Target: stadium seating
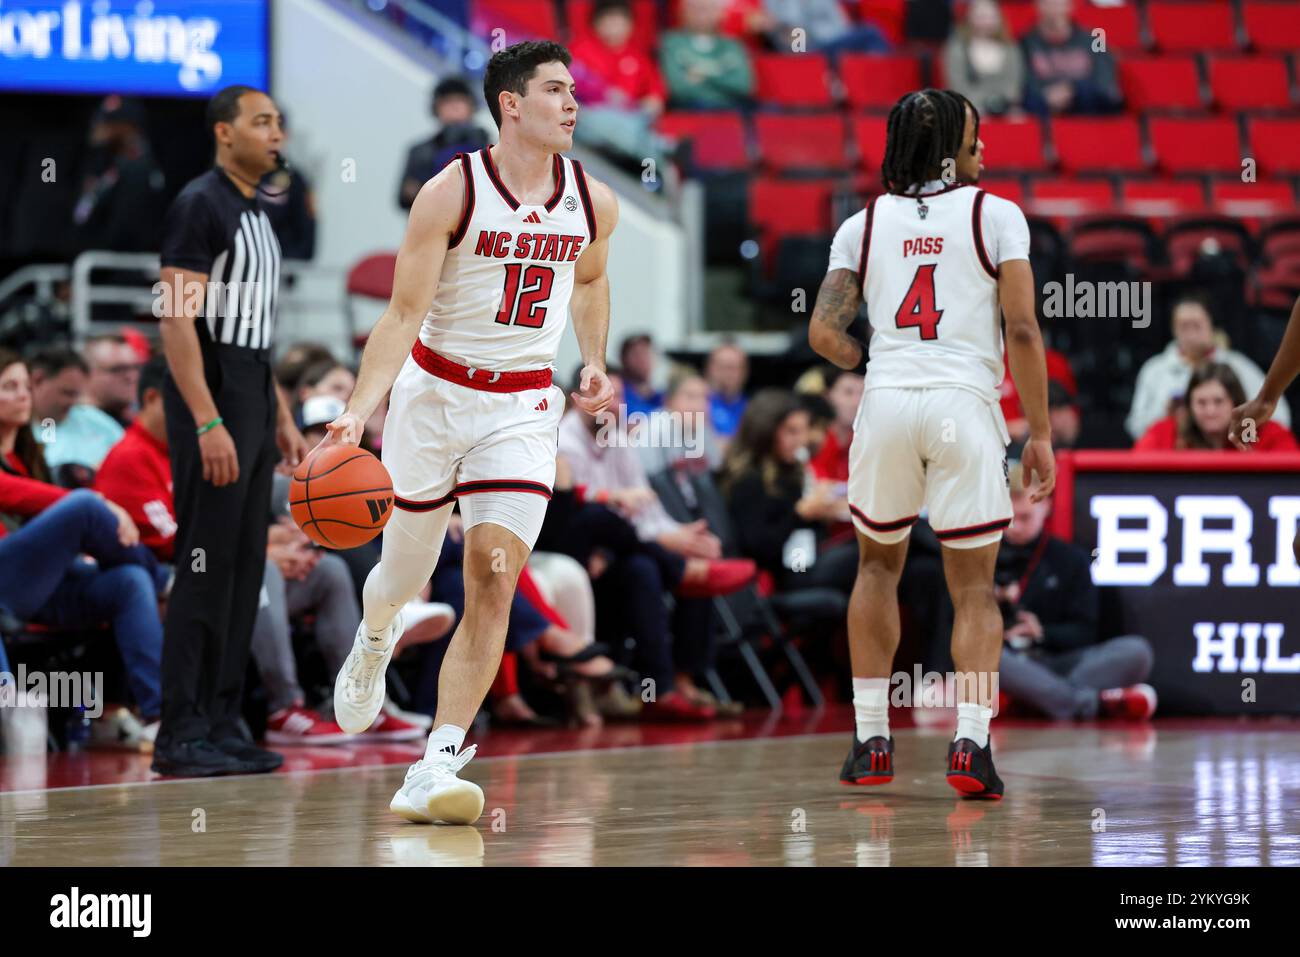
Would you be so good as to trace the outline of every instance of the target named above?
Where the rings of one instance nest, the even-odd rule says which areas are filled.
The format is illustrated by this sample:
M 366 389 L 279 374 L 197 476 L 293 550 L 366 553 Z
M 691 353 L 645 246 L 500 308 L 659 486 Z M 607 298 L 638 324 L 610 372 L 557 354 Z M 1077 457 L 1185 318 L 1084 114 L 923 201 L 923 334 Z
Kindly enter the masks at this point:
M 843 56 L 839 65 L 840 75 L 844 87 L 848 105 L 853 109 L 870 108 L 890 108 L 901 96 L 924 85 L 921 74 L 921 64 L 917 58 L 909 56 L 855 54 Z
M 766 168 L 779 171 L 802 170 L 841 170 L 846 162 L 845 151 L 846 141 L 844 120 L 839 113 L 796 115 L 762 113 L 755 117 L 755 129 L 760 159 Z
M 1280 57 L 1232 57 L 1213 57 L 1209 64 L 1211 97 L 1216 107 L 1225 110 L 1285 109 L 1291 105 L 1290 87 L 1286 62 Z M 1300 20 L 1300 9 L 1296 10 L 1296 17 Z
M 474 34 L 489 40 L 495 39 L 493 30 L 503 30 L 509 42 L 527 38 L 550 38 L 561 36 L 556 8 L 553 4 L 534 0 L 475 0 L 472 9 L 470 24 L 471 30 Z
M 1300 119 L 1264 118 L 1253 118 L 1248 125 L 1251 154 L 1258 160 L 1258 173 L 1259 177 L 1293 174 L 1300 174 Z
M 1037 119 L 1008 120 L 994 117 L 981 122 L 980 137 L 985 145 L 985 164 L 1001 172 L 1013 170 L 1040 172 L 1048 169 L 1042 126 Z
M 1300 18 L 1296 12 L 1294 4 L 1283 0 L 1245 0 L 1243 7 L 1243 17 L 1245 32 L 1250 46 L 1257 50 L 1285 53 L 1294 53 L 1300 49 Z
M 1089 171 L 1128 172 L 1145 170 L 1147 164 L 1143 157 L 1140 128 L 1136 118 L 1129 116 L 1109 117 L 1058 117 L 1052 123 L 1053 142 L 1064 173 L 1076 173 Z
M 1163 52 L 1201 52 L 1209 50 L 1235 49 L 1237 45 L 1233 5 L 1219 0 L 1196 0 L 1192 2 L 1172 2 L 1168 0 L 1152 0 L 1147 7 L 1147 20 L 1154 46 Z
M 1119 64 L 1119 78 L 1126 105 L 1131 110 L 1197 109 L 1202 106 L 1200 80 L 1196 62 L 1192 56 L 1177 56 L 1139 57 L 1122 60 Z
M 1167 173 L 1173 175 L 1189 172 L 1230 172 L 1240 174 L 1242 157 L 1236 120 L 1228 117 L 1192 118 L 1154 117 L 1149 120 L 1149 131 L 1157 166 Z
M 692 148 L 692 164 L 699 169 L 709 171 L 741 170 L 749 165 L 745 127 L 741 116 L 737 113 L 719 112 L 669 112 L 660 117 L 658 128 L 661 133 L 671 138 L 691 140 Z
M 813 52 L 795 56 L 780 54 L 761 54 L 754 58 L 758 100 L 766 106 L 785 107 L 825 108 L 832 106 L 829 64 L 825 56 Z

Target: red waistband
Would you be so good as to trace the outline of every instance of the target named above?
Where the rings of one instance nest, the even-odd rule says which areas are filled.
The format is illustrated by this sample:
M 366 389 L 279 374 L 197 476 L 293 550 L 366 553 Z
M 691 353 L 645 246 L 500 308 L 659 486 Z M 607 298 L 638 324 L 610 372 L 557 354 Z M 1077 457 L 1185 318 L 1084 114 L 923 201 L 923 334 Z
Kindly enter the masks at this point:
M 417 339 L 413 346 L 411 355 L 418 365 L 431 374 L 452 382 L 479 390 L 504 393 L 551 387 L 552 379 L 552 370 L 548 368 L 513 372 L 495 372 L 469 367 L 453 361 L 433 351 Z

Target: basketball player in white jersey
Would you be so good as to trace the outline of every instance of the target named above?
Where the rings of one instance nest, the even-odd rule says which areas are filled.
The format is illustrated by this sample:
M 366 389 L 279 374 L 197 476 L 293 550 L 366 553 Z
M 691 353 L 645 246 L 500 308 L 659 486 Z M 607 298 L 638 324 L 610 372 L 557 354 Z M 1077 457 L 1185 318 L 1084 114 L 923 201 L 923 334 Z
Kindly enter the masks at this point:
M 1017 206 L 978 189 L 983 146 L 978 137 L 978 114 L 965 98 L 954 92 L 929 89 L 904 95 L 890 111 L 882 179 L 885 190 L 837 231 L 809 330 L 811 347 L 841 368 L 856 368 L 867 350 L 846 331 L 865 301 L 871 330 L 865 386 L 851 444 L 848 498 L 860 548 L 860 563 L 848 614 L 856 723 L 854 744 L 840 776 L 844 784 L 884 784 L 893 778 L 893 743 L 888 724 L 889 677 L 900 633 L 897 591 L 911 527 L 923 508 L 943 547 L 944 569 L 955 612 L 951 648 L 958 675 L 958 729 L 949 749 L 947 781 L 966 796 L 1000 798 L 1004 788 L 994 769 L 988 740 L 1003 636 L 1002 619 L 992 591 L 1000 537 L 1012 514 L 1007 478 L 1007 432 L 997 399 L 1003 368 L 1002 313 L 1011 369 L 1031 427 L 1022 466 L 1037 478 L 1030 495 L 1040 502 L 1054 487 L 1043 346 L 1035 315 L 1027 222 Z
M 456 776 L 476 751 L 462 742 L 500 664 L 513 592 L 540 529 L 554 480 L 558 422 L 564 410 L 564 393 L 552 382 L 552 365 L 570 310 L 584 363 L 574 403 L 591 414 L 606 409 L 614 394 L 603 367 L 610 311 L 605 259 L 618 212 L 614 193 L 561 153 L 571 149 L 578 110 L 567 50 L 552 41 L 528 41 L 496 53 L 487 66 L 483 90 L 500 132 L 499 145 L 458 157 L 423 187 L 415 200 L 396 265 L 392 298 L 368 340 L 348 410 L 331 424 L 326 442 L 358 442 L 366 419 L 392 387 L 381 450 L 395 490 L 395 509 L 383 532 L 382 557 L 364 586 L 364 615 L 351 653 L 336 680 L 335 719 L 349 733 L 363 732 L 378 716 L 385 694 L 384 674 L 403 624 L 399 611 L 429 579 L 438 558 L 454 503 L 458 501 L 465 528 L 465 610 L 441 668 L 436 719 L 424 758 L 413 765 L 389 807 L 408 821 L 470 825 L 480 816 L 485 798 L 479 786 Z

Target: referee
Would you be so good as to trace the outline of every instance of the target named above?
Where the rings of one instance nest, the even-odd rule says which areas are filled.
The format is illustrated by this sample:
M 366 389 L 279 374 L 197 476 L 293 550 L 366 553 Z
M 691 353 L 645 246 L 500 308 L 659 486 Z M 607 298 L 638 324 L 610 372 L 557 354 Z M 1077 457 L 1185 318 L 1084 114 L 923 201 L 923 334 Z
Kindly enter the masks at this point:
M 272 475 L 281 454 L 295 466 L 307 449 L 272 375 L 271 348 L 279 289 L 280 249 L 267 216 L 259 204 L 258 182 L 280 164 L 281 117 L 269 95 L 239 84 L 219 91 L 207 106 L 207 125 L 216 140 L 215 167 L 185 185 L 165 218 L 161 251 L 161 333 L 169 371 L 163 390 L 177 524 L 175 580 L 167 608 L 162 665 L 162 708 L 152 767 L 155 772 L 182 777 L 269 771 L 281 765 L 281 755 L 253 746 L 240 719 L 243 683 L 266 558 L 267 521 Z

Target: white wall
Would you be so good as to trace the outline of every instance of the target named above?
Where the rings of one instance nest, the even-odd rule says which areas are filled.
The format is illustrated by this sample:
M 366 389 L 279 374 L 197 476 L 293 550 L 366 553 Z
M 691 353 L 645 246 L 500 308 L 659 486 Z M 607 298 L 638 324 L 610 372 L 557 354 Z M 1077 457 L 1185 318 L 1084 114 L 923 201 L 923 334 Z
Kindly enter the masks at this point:
M 279 344 L 310 337 L 340 350 L 346 342 L 340 304 L 346 269 L 367 253 L 399 247 L 407 216 L 396 204 L 397 186 L 408 146 L 432 134 L 428 97 L 436 79 L 431 66 L 421 65 L 322 0 L 276 0 L 273 7 L 272 95 L 289 117 L 291 136 L 288 151 L 291 161 L 309 177 L 315 190 L 318 225 L 316 269 L 296 290 L 306 307 L 286 309 L 280 320 Z M 686 332 L 686 263 L 680 226 L 646 208 L 623 201 L 619 226 L 611 242 L 610 263 L 612 314 L 609 342 L 612 356 L 623 336 L 648 331 L 665 347 L 680 343 Z M 563 338 L 556 367 L 566 380 L 581 356 L 571 331 Z M 377 320 L 382 304 L 364 304 L 358 316 L 363 329 Z

